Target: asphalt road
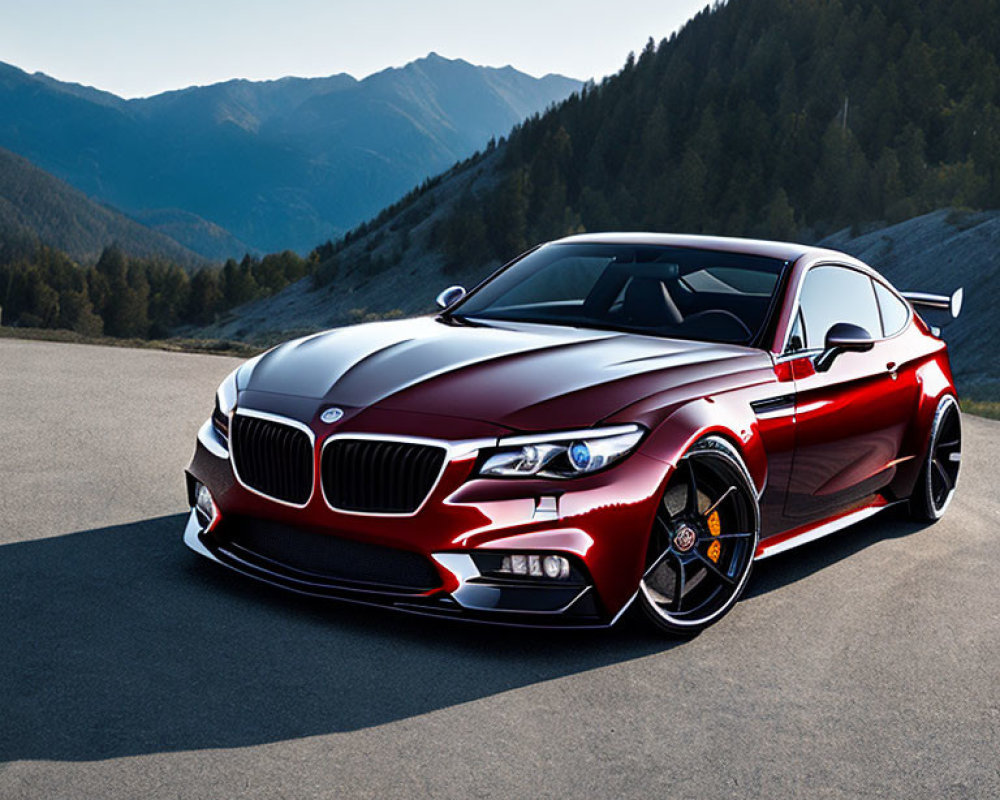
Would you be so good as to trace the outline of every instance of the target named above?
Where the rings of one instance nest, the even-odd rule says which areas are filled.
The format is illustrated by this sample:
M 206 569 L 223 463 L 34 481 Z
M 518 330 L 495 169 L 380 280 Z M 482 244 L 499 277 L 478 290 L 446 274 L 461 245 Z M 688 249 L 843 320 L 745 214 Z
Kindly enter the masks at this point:
M 0 342 L 0 798 L 588 797 L 699 798 L 994 798 L 1000 793 L 1000 423 L 966 417 L 966 452 L 958 495 L 944 521 L 925 528 L 887 516 L 758 565 L 748 596 L 719 625 L 681 645 L 658 638 L 631 621 L 609 632 L 540 632 L 500 630 L 309 601 L 257 586 L 189 553 L 181 543 L 185 500 L 181 474 L 218 382 L 236 362 L 225 358 L 38 342 Z

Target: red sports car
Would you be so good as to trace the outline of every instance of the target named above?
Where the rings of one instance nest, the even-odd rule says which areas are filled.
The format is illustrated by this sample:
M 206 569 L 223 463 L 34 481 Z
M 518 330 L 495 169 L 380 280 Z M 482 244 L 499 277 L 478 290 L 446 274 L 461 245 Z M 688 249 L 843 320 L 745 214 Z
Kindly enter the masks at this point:
M 961 424 L 945 343 L 912 307 L 923 306 L 959 312 L 961 290 L 950 296 L 900 294 L 872 268 L 842 253 L 793 244 L 692 236 L 611 234 L 574 236 L 538 247 L 505 266 L 469 293 L 456 286 L 441 293 L 437 316 L 345 327 L 288 342 L 243 364 L 220 385 L 213 415 L 201 428 L 187 478 L 191 512 L 184 541 L 197 552 L 250 577 L 302 593 L 445 616 L 509 624 L 610 626 L 635 602 L 657 626 L 671 633 L 693 634 L 725 615 L 743 592 L 755 561 L 823 536 L 900 503 L 921 521 L 941 517 L 953 495 L 960 465 Z

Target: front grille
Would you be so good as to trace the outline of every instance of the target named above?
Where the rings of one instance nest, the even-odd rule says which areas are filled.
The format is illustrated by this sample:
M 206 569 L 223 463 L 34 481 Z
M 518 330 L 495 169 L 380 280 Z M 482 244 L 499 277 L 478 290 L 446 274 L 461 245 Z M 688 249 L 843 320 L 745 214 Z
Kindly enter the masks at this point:
M 340 510 L 373 513 L 412 513 L 420 506 L 433 488 L 444 462 L 446 451 L 440 447 L 392 441 L 344 438 L 330 441 L 324 449 L 321 464 L 322 485 L 327 500 L 332 507 Z
M 304 505 L 312 494 L 313 480 L 313 448 L 309 437 L 304 431 L 286 424 L 236 413 L 232 419 L 231 448 L 235 466 L 240 478 L 245 485 L 267 496 L 296 505 Z
M 441 582 L 438 572 L 426 558 L 418 553 L 362 542 L 354 541 L 261 519 L 231 516 L 227 518 L 219 535 L 223 549 L 263 569 L 302 583 L 327 583 L 335 585 L 359 584 L 361 588 L 425 592 L 437 588 Z

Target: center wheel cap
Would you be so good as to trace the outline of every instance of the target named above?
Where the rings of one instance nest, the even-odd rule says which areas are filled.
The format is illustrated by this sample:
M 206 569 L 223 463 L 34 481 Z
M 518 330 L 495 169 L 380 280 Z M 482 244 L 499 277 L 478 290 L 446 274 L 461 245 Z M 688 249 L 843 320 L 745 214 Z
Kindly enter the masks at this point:
M 675 533 L 673 537 L 673 544 L 676 550 L 680 552 L 687 552 L 693 548 L 697 540 L 697 534 L 690 526 L 682 524 Z

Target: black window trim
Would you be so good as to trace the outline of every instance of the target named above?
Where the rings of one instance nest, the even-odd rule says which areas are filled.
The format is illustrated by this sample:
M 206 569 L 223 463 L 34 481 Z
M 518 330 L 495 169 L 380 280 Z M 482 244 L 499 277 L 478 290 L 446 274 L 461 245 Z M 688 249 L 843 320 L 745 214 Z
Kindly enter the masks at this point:
M 878 341 L 888 341 L 896 338 L 904 333 L 909 328 L 913 321 L 914 311 L 910 303 L 905 300 L 887 281 L 880 276 L 871 275 L 873 284 L 877 283 L 885 289 L 898 301 L 903 305 L 907 312 L 907 319 L 897 332 L 889 336 L 885 335 L 885 321 L 882 312 L 881 304 L 878 301 L 878 296 L 876 291 L 876 303 L 882 323 L 883 335 Z

